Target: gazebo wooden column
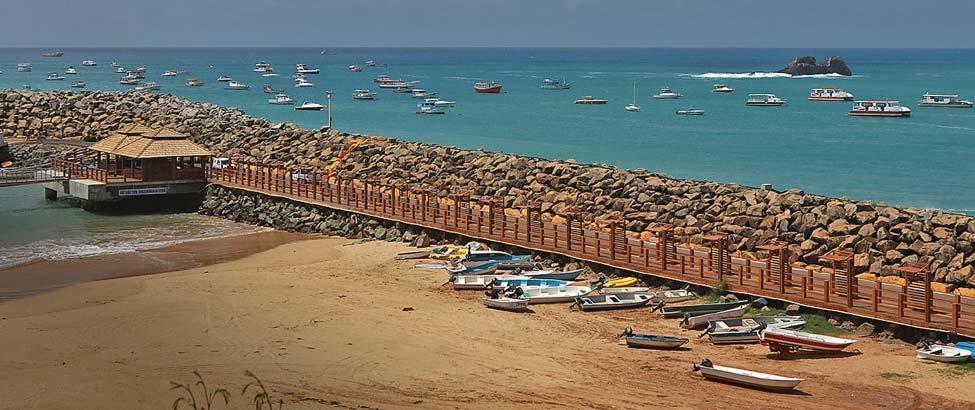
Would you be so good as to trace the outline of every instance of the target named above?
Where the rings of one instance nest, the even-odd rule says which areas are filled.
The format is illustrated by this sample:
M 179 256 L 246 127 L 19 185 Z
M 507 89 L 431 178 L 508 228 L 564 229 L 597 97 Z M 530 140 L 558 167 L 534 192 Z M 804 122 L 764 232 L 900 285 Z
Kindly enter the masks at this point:
M 855 293 L 856 295 L 855 280 L 853 277 L 853 265 L 854 253 L 850 251 L 841 249 L 834 249 L 834 250 L 819 258 L 821 263 L 827 264 L 831 267 L 830 278 L 830 287 L 825 291 L 836 293 L 846 297 L 848 307 L 852 307 Z
M 786 278 L 790 268 L 788 262 L 788 248 L 786 243 L 776 240 L 770 242 L 756 247 L 758 250 L 766 251 L 768 255 L 766 259 L 766 270 L 769 274 L 762 280 L 764 289 L 764 282 L 770 282 L 778 285 L 779 293 L 785 293 L 787 279 Z
M 921 304 L 924 314 L 924 319 L 926 323 L 930 322 L 932 302 L 933 295 L 931 289 L 931 272 L 927 264 L 916 262 L 914 263 L 905 263 L 894 267 L 893 270 L 905 279 L 908 283 L 904 287 L 903 303 L 907 304 L 913 309 Z
M 720 232 L 714 232 L 701 237 L 709 248 L 709 261 L 711 268 L 717 275 L 717 280 L 721 282 L 727 270 L 730 269 L 730 255 L 727 250 L 727 235 Z

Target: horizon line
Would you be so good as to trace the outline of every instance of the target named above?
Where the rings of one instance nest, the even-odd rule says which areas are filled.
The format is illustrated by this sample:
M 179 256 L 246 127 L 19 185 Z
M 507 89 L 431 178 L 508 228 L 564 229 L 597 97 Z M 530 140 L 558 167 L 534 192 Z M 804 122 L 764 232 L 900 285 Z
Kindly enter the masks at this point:
M 335 46 L 329 47 L 307 46 L 217 46 L 180 45 L 174 46 L 141 45 L 125 46 L 0 46 L 0 50 L 64 50 L 83 49 L 88 50 L 109 49 L 287 49 L 291 50 L 300 49 L 326 50 L 345 49 L 585 49 L 589 50 L 594 49 L 716 49 L 739 50 L 752 50 L 756 49 L 773 50 L 822 49 L 851 50 L 975 50 L 975 47 L 841 47 L 819 46 L 773 47 L 751 46 L 554 46 L 550 45 L 524 46 L 507 46 L 503 45 L 491 46 Z

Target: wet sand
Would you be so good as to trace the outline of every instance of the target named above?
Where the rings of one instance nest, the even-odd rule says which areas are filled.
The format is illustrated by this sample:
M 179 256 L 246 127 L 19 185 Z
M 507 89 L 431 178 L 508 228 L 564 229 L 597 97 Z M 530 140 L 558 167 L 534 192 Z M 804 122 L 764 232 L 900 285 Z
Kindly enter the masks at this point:
M 975 373 L 957 377 L 946 372 L 947 366 L 915 360 L 912 346 L 864 338 L 853 346 L 861 353 L 832 357 L 801 356 L 791 360 L 776 360 L 760 345 L 716 347 L 695 337 L 698 331 L 681 331 L 676 320 L 662 320 L 645 309 L 597 313 L 574 311 L 564 304 L 533 306 L 534 313 L 518 314 L 485 309 L 479 302 L 479 292 L 458 293 L 443 286 L 444 272 L 411 269 L 412 261 L 392 261 L 394 253 L 408 249 L 405 245 L 374 242 L 359 244 L 343 239 L 317 239 L 289 243 L 251 256 L 219 264 L 173 272 L 88 282 L 0 304 L 0 398 L 0 408 L 92 409 L 170 408 L 178 393 L 170 389 L 170 381 L 193 382 L 193 370 L 200 370 L 211 390 L 220 386 L 231 391 L 231 405 L 213 408 L 251 408 L 250 400 L 239 392 L 248 381 L 243 371 L 254 371 L 288 410 L 335 407 L 414 408 L 569 408 L 634 409 L 657 408 L 952 409 L 971 408 L 975 395 Z M 807 378 L 793 394 L 763 392 L 704 380 L 689 368 L 704 357 L 724 365 Z M 628 324 L 637 330 L 681 335 L 692 339 L 685 350 L 665 351 L 627 349 L 612 337 Z M 906 377 L 889 379 L 894 372 Z

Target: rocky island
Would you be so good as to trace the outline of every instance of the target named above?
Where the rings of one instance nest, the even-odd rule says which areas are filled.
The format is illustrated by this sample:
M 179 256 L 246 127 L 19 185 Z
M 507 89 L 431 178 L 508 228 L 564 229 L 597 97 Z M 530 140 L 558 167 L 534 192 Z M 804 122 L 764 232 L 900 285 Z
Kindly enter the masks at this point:
M 832 74 L 837 74 L 845 76 L 851 76 L 852 72 L 842 58 L 838 56 L 833 56 L 828 59 L 822 64 L 817 64 L 816 58 L 812 56 L 802 56 L 797 58 L 782 69 L 777 72 L 782 73 L 786 73 L 794 76 L 809 75 Z

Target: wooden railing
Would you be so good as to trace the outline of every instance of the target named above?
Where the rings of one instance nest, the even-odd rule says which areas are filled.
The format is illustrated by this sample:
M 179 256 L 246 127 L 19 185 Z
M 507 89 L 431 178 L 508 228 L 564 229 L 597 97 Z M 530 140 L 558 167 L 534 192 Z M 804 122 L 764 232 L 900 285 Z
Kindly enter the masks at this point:
M 51 168 L 56 171 L 61 172 L 70 179 L 90 179 L 107 183 L 109 174 L 107 170 L 94 168 L 93 166 L 86 166 L 78 162 L 54 159 L 53 158 Z
M 910 286 L 852 277 L 852 252 L 848 264 L 834 265 L 833 269 L 813 270 L 781 265 L 787 259 L 773 246 L 768 259 L 753 259 L 728 255 L 721 235 L 714 236 L 711 246 L 693 246 L 675 241 L 671 230 L 665 226 L 654 230 L 655 236 L 643 239 L 627 236 L 623 230 L 625 223 L 614 221 L 605 229 L 587 229 L 569 213 L 564 224 L 543 221 L 537 205 L 524 206 L 516 216 L 502 208 L 491 198 L 470 199 L 459 194 L 443 199 L 423 190 L 414 190 L 343 177 L 326 177 L 322 174 L 294 174 L 287 170 L 250 164 L 228 168 L 207 170 L 210 183 L 332 208 L 545 252 L 550 252 L 648 275 L 712 287 L 724 284 L 730 291 L 796 303 L 802 305 L 919 327 L 953 332 L 975 338 L 975 298 L 940 292 L 928 292 L 928 297 L 918 297 L 909 291 Z

